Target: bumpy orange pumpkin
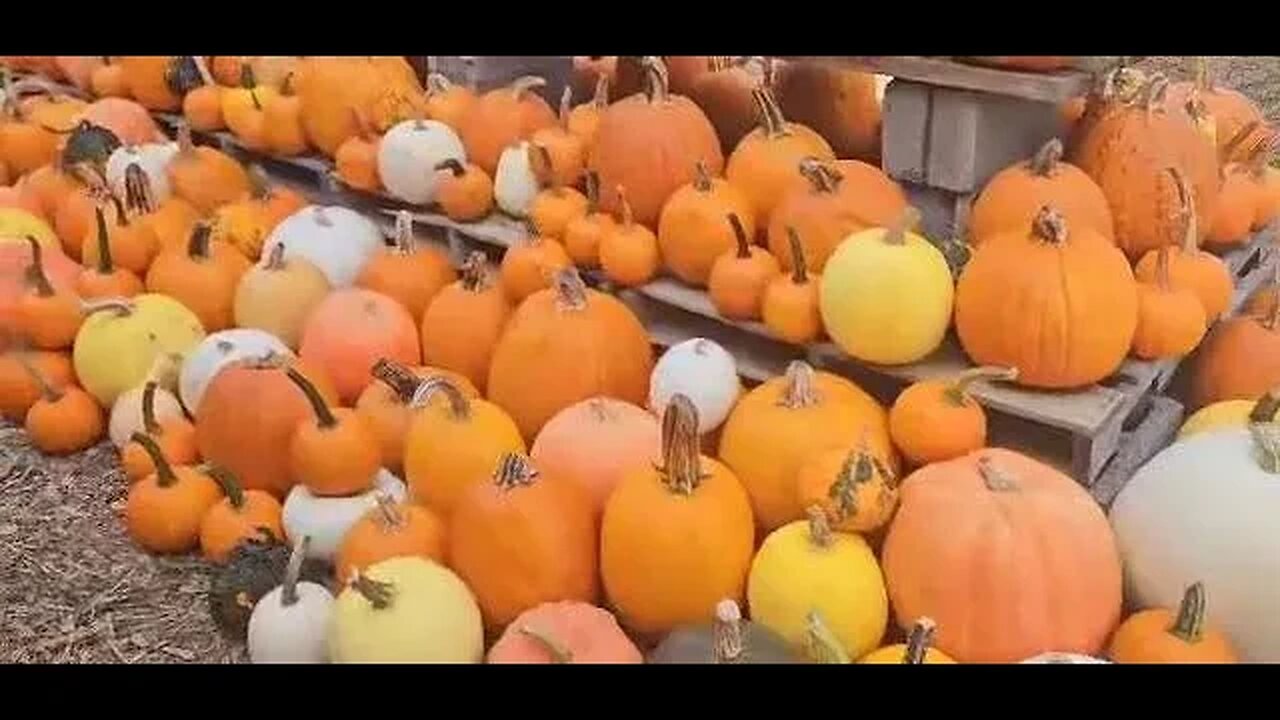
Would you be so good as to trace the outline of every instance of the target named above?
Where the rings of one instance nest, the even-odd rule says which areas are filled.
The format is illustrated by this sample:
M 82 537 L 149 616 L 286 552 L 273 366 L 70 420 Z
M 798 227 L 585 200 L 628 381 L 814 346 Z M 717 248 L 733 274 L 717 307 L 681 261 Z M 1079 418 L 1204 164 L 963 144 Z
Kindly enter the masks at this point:
M 837 531 L 864 533 L 876 530 L 888 523 L 897 505 L 899 477 L 871 451 L 864 442 L 857 447 L 834 449 L 819 453 L 803 464 L 797 476 L 796 487 L 800 504 L 806 508 L 821 507 L 832 529 Z
M 980 380 L 1014 380 L 1017 370 L 988 367 L 981 367 L 965 371 L 953 379 L 921 380 L 907 387 L 894 402 L 889 415 L 890 431 L 893 442 L 912 466 L 921 466 L 962 456 L 986 446 L 987 422 L 985 411 L 967 392 L 971 384 Z
M 516 80 L 509 86 L 492 90 L 482 95 L 468 111 L 457 128 L 467 152 L 467 158 L 492 176 L 496 171 L 499 157 L 506 147 L 530 139 L 537 131 L 556 125 L 556 115 L 544 99 L 534 89 L 545 87 L 545 79 L 532 76 L 526 76 Z
M 688 283 L 701 287 L 706 286 L 713 265 L 719 256 L 736 248 L 736 236 L 732 227 L 725 223 L 725 217 L 731 213 L 741 220 L 744 235 L 749 239 L 756 236 L 755 213 L 748 200 L 739 190 L 722 179 L 712 177 L 703 162 L 696 163 L 694 180 L 674 192 L 664 206 L 658 223 L 657 237 L 664 264 L 675 276 Z
M 433 246 L 425 246 L 414 239 L 411 216 L 406 210 L 397 213 L 393 247 L 375 255 L 366 262 L 356 280 L 356 285 L 385 295 L 400 303 L 410 313 L 416 325 L 420 321 L 427 307 L 440 290 L 458 278 L 445 252 Z
M 427 365 L 460 373 L 482 392 L 487 386 L 489 368 L 493 351 L 501 335 L 512 309 L 509 301 L 501 286 L 494 281 L 493 274 L 483 253 L 472 252 L 462 266 L 460 279 L 439 292 L 423 314 L 421 325 L 422 354 Z

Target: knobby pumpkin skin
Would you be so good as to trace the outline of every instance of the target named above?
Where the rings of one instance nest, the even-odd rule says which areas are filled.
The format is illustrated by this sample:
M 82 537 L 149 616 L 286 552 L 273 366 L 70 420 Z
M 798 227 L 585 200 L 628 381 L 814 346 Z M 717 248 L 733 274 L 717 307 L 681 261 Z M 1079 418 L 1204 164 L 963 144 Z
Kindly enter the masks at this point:
M 1176 613 L 1163 608 L 1144 610 L 1132 615 L 1120 625 L 1112 639 L 1108 655 L 1114 663 L 1238 663 L 1238 658 L 1228 638 L 1216 628 L 1206 626 L 1205 615 L 1206 595 L 1203 582 L 1196 582 L 1189 586 Z
M 931 646 L 937 625 L 929 618 L 919 618 L 912 625 L 909 631 L 906 643 L 884 647 L 867 654 L 858 660 L 858 664 L 955 664 L 955 661 L 945 654 Z
M 642 634 L 665 634 L 680 626 L 705 622 L 712 617 L 717 603 L 726 598 L 742 598 L 754 544 L 754 526 L 749 499 L 734 474 L 720 462 L 699 454 L 697 410 L 685 395 L 675 395 L 663 415 L 662 465 L 635 468 L 617 485 L 603 512 L 600 540 L 601 575 L 607 595 L 625 627 Z
M 1120 619 L 1121 599 L 1120 560 L 1109 524 L 1093 498 L 1071 478 L 1037 461 L 1005 449 L 985 449 L 956 459 L 930 465 L 913 473 L 902 484 L 899 508 L 883 545 L 882 560 L 890 598 L 900 624 L 905 627 L 923 615 L 938 621 L 937 648 L 959 662 L 1014 662 L 1049 650 L 1097 654 Z
M 423 313 L 421 324 L 422 357 L 427 365 L 458 373 L 467 378 L 482 394 L 486 388 L 492 355 L 512 310 L 510 303 L 501 286 L 497 283 L 483 253 L 473 251 L 462 266 L 460 279 L 442 289 Z
M 1192 375 L 1191 406 L 1197 409 L 1216 402 L 1235 399 L 1255 400 L 1280 382 L 1280 314 L 1280 306 L 1268 316 L 1244 315 L 1219 323 L 1209 335 L 1198 354 Z
M 834 530 L 847 533 L 868 533 L 879 529 L 889 522 L 897 505 L 900 478 L 872 453 L 864 440 L 857 447 L 833 449 L 816 454 L 801 466 L 796 481 L 797 501 L 805 508 L 818 508 L 824 512 L 826 520 Z
M 588 171 L 584 174 L 587 204 L 583 215 L 570 220 L 565 227 L 563 235 L 563 244 L 567 254 L 574 264 L 584 268 L 599 267 L 599 246 L 604 236 L 612 231 L 616 223 L 612 215 L 601 211 L 599 205 L 599 180 L 595 171 Z
M 737 320 L 753 320 L 760 319 L 764 294 L 770 281 L 781 272 L 778 260 L 766 250 L 752 244 L 742 221 L 736 213 L 728 213 L 726 218 L 736 240 L 736 246 L 718 256 L 712 265 L 708 277 L 708 294 L 717 312 L 727 318 Z
M 556 114 L 536 90 L 545 87 L 546 83 L 542 77 L 526 76 L 516 80 L 508 86 L 492 90 L 479 97 L 461 120 L 457 129 L 467 152 L 467 159 L 479 166 L 492 177 L 496 172 L 499 158 L 504 148 L 530 138 L 538 131 L 556 125 Z
M 371 510 L 347 531 L 335 561 L 335 578 L 345 584 L 357 573 L 364 572 L 367 567 L 392 557 L 415 556 L 443 564 L 446 557 L 447 530 L 442 520 L 429 509 L 417 505 L 398 503 L 383 491 L 375 495 L 377 507 Z
M 807 344 L 819 338 L 823 331 L 819 303 L 819 288 L 821 277 L 808 271 L 801 238 L 794 228 L 788 228 L 790 236 L 790 252 L 792 271 L 788 274 L 780 274 L 771 279 L 764 292 L 761 313 L 764 324 L 773 335 L 787 342 L 799 345 Z
M 607 611 L 589 604 L 575 601 L 561 601 L 541 604 L 522 613 L 516 617 L 489 651 L 486 662 L 490 664 L 640 664 L 645 661 L 639 650 L 624 633 L 613 616 Z
M 377 437 L 361 415 L 347 408 L 331 408 L 315 386 L 294 368 L 288 368 L 285 373 L 307 399 L 315 417 L 299 423 L 290 440 L 289 455 L 289 469 L 293 478 L 304 485 L 314 496 L 347 497 L 362 493 L 371 487 L 381 465 L 381 454 Z
M 1114 223 L 1106 197 L 1093 179 L 1078 167 L 1062 161 L 1064 149 L 1061 140 L 1053 137 L 1031 159 L 1004 169 L 990 179 L 974 203 L 970 217 L 970 241 L 975 246 L 994 236 L 1011 231 L 1019 231 L 1029 226 L 1043 205 L 1051 205 L 1059 210 L 1071 227 L 1089 226 L 1108 242 L 1114 242 Z
M 457 275 L 445 253 L 433 246 L 422 246 L 413 236 L 411 215 L 406 211 L 397 213 L 393 247 L 376 254 L 365 264 L 356 280 L 356 286 L 382 293 L 395 300 L 408 310 L 416 325 L 420 322 L 425 309 L 440 290 L 457 279 Z
M 635 287 L 647 283 L 657 274 L 661 262 L 659 246 L 655 234 L 645 226 L 635 223 L 631 207 L 626 197 L 624 188 L 620 187 L 616 189 L 621 209 L 621 221 L 603 234 L 600 240 L 599 257 L 601 267 L 608 278 L 622 287 Z
M 800 503 L 797 491 L 797 477 L 804 464 L 823 451 L 848 447 L 850 440 L 866 433 L 869 449 L 887 467 L 896 472 L 898 463 L 890 444 L 886 412 L 876 401 L 851 382 L 831 374 L 814 370 L 804 362 L 796 361 L 789 366 L 784 376 L 774 378 L 754 388 L 740 399 L 722 429 L 718 456 L 738 477 L 751 498 L 755 517 L 760 528 L 767 531 L 804 517 L 805 509 Z
M 569 600 L 594 603 L 598 594 L 597 527 L 591 500 L 571 480 L 542 473 L 522 454 L 505 454 L 499 462 L 490 481 L 471 484 L 460 497 L 450 517 L 449 542 L 450 565 L 475 593 L 487 627 L 494 630 L 507 626 L 522 613 L 546 602 Z
M 415 392 L 422 382 L 434 376 L 443 376 L 455 384 L 459 390 L 469 398 L 479 397 L 479 393 L 465 377 L 451 371 L 425 367 L 407 367 L 387 358 L 380 358 L 373 366 L 371 373 L 375 380 L 361 394 L 355 405 L 356 412 L 362 416 L 379 440 L 383 467 L 394 472 L 399 472 L 403 463 L 405 438 L 414 415 L 412 403 Z
M 1198 346 L 1206 331 L 1207 323 L 1205 311 L 1198 297 L 1191 290 L 1174 288 L 1169 280 L 1169 249 L 1163 246 L 1158 252 L 1156 282 L 1152 283 L 1138 283 L 1139 303 L 1138 323 L 1134 334 L 1132 352 L 1139 359 L 1151 360 L 1186 356 Z
M 508 410 L 528 442 L 532 440 L 547 421 L 559 411 L 575 403 L 596 396 L 614 397 L 641 406 L 647 399 L 653 363 L 652 349 L 645 329 L 633 312 L 615 297 L 587 288 L 573 267 L 555 274 L 555 287 L 532 294 L 513 313 L 493 353 L 487 386 L 488 398 Z M 566 372 L 566 368 L 578 368 L 574 373 Z
M 1017 383 L 1032 387 L 1054 389 L 1079 387 L 1104 379 L 1121 365 L 1131 344 L 1138 320 L 1138 297 L 1133 275 L 1123 254 L 1097 236 L 1090 228 L 1069 229 L 1056 209 L 1043 207 L 1032 227 L 1016 234 L 999 237 L 979 247 L 964 269 L 957 286 L 955 321 L 960 341 L 969 357 L 979 364 L 1019 368 Z
M 195 468 L 188 466 L 171 466 L 152 440 L 142 433 L 134 433 L 133 440 L 139 443 L 150 453 L 156 468 L 156 473 L 131 486 L 126 499 L 125 512 L 126 525 L 132 539 L 146 551 L 163 554 L 179 554 L 190 550 L 198 546 L 201 522 L 208 510 L 218 502 L 221 493 L 216 482 Z
M 889 413 L 889 427 L 894 446 L 898 448 L 911 465 L 918 467 L 963 456 L 987 446 L 987 418 L 984 410 L 967 391 L 971 384 L 980 380 L 1010 382 L 1017 378 L 1017 370 L 991 367 L 981 367 L 969 370 L 950 380 L 923 380 L 912 384 L 897 397 Z
M 250 538 L 260 538 L 265 531 L 278 540 L 283 539 L 284 533 L 281 523 L 282 505 L 272 495 L 260 490 L 244 490 L 230 472 L 216 466 L 208 466 L 203 472 L 217 482 L 225 496 L 207 511 L 200 524 L 200 547 L 205 558 L 213 562 L 226 563 L 235 547 Z
M 385 357 L 410 365 L 417 365 L 421 359 L 417 326 L 409 312 L 393 299 L 381 293 L 361 288 L 349 288 L 331 292 L 311 312 L 302 333 L 299 356 L 319 368 L 332 380 L 343 403 L 354 403 L 364 389 L 373 381 L 371 369 L 378 359 Z
M 756 235 L 754 211 L 745 196 L 725 180 L 711 176 L 704 163 L 698 162 L 694 180 L 676 190 L 665 203 L 657 227 L 657 238 L 664 265 L 679 279 L 699 287 L 705 287 L 713 265 L 719 256 L 734 249 L 736 245 L 735 232 L 723 220 L 731 213 L 742 221 L 744 234 L 750 239 Z

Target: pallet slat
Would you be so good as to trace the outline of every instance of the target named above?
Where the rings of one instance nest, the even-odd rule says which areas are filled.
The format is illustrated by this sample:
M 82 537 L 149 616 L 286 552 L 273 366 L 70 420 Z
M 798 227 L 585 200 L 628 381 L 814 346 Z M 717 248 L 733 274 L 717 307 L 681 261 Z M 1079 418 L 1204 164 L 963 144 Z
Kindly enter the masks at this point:
M 937 86 L 970 90 L 1055 104 L 1086 93 L 1092 84 L 1092 75 L 1078 70 L 1067 70 L 1050 73 L 1032 73 L 966 64 L 948 59 L 918 56 L 779 56 L 782 60 L 822 63 L 882 74 Z

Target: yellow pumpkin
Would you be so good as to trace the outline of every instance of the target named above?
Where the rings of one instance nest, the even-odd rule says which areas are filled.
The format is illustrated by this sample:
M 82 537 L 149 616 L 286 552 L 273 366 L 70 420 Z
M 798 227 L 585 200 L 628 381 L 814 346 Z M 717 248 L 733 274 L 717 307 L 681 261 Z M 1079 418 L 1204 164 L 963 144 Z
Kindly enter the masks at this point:
M 54 246 L 61 247 L 57 236 L 48 223 L 36 216 L 24 210 L 10 207 L 0 208 L 0 237 L 9 242 L 17 242 L 26 243 L 26 236 L 32 236 L 43 246 L 49 247 Z
M 909 230 L 920 219 L 915 209 L 909 209 L 893 228 L 877 228 L 854 233 L 845 239 L 828 260 L 822 275 L 819 304 L 823 323 L 832 340 L 851 356 L 867 362 L 885 365 L 907 364 L 922 359 L 938 347 L 944 338 L 951 321 L 954 296 L 954 283 L 945 257 L 929 240 Z
M 1270 391 L 1257 400 L 1243 400 L 1239 399 L 1222 401 L 1203 407 L 1188 418 L 1179 430 L 1177 439 L 1181 440 L 1197 435 L 1227 429 L 1247 427 L 1251 422 L 1273 422 L 1280 408 L 1280 387 Z
M 334 602 L 330 622 L 329 648 L 332 661 L 338 663 L 479 663 L 483 657 L 484 639 L 479 608 L 469 589 L 452 571 L 423 557 L 394 557 L 372 565 L 353 579 Z
M 880 645 L 888 620 L 888 599 L 881 570 L 869 545 L 860 535 L 832 531 L 821 508 L 812 508 L 808 520 L 795 521 L 776 530 L 765 539 L 753 562 L 748 581 L 747 595 L 753 621 L 772 630 L 797 649 L 807 648 L 811 625 L 816 620 L 826 627 L 850 657 L 861 657 Z
M 129 299 L 106 299 L 89 304 L 87 316 L 74 341 L 73 364 L 81 385 L 96 398 L 103 407 L 111 407 L 117 396 L 145 381 L 160 356 L 169 353 L 185 356 L 204 338 L 205 332 L 197 316 L 182 304 L 166 295 L 142 294 Z
M 906 642 L 883 647 L 868 654 L 859 660 L 858 664 L 956 664 L 955 660 L 938 650 L 932 647 L 932 639 L 937 626 L 931 618 L 923 617 L 913 623 Z

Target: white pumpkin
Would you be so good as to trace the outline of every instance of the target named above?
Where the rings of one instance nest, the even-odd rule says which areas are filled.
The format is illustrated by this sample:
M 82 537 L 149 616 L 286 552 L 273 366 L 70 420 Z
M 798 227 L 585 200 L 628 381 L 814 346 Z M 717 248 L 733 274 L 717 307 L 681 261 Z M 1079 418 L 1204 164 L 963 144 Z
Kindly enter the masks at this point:
M 126 196 L 126 175 L 128 166 L 136 162 L 148 178 L 153 202 L 158 204 L 170 198 L 171 190 L 166 167 L 178 151 L 178 144 L 174 142 L 167 142 L 118 147 L 109 157 L 106 166 L 106 176 L 111 189 L 122 201 Z
M 284 258 L 300 257 L 312 263 L 322 270 L 334 288 L 350 287 L 368 260 L 385 245 L 384 235 L 375 223 L 360 213 L 345 207 L 312 205 L 302 209 L 280 222 L 268 237 L 261 256 L 268 259 L 275 245 L 284 244 Z
M 496 203 L 503 212 L 515 218 L 526 218 L 534 200 L 540 191 L 541 187 L 530 156 L 531 146 L 526 140 L 502 150 L 494 177 L 494 195 Z
M 407 495 L 404 483 L 388 471 L 382 468 L 375 479 L 373 487 L 361 494 L 348 497 L 323 497 L 312 494 L 305 486 L 298 484 L 290 492 L 283 507 L 282 523 L 287 537 L 292 540 L 305 536 L 311 538 L 306 553 L 307 557 L 331 562 L 350 528 L 366 513 L 377 506 L 377 491 L 385 492 L 396 501 L 404 501 Z
M 157 422 L 162 423 L 169 419 L 184 417 L 183 409 L 175 392 L 178 382 L 179 369 L 183 362 L 183 355 L 168 354 L 159 356 L 148 378 L 157 381 L 158 387 L 153 399 L 153 413 Z M 145 425 L 143 420 L 142 403 L 146 384 L 145 382 L 120 394 L 113 403 L 108 422 L 108 436 L 117 448 L 122 448 L 129 443 L 134 432 L 144 431 Z
M 1139 607 L 1178 607 L 1186 587 L 1197 580 L 1202 581 L 1209 599 L 1205 621 L 1225 631 L 1245 662 L 1280 662 L 1280 537 L 1280 425 L 1271 424 L 1217 431 L 1187 438 L 1163 450 L 1138 471 L 1116 498 L 1109 514 L 1124 565 L 1128 601 Z
M 1025 660 L 1018 664 L 1111 664 L 1109 661 L 1091 656 L 1081 654 L 1065 652 L 1047 652 Z
M 434 201 L 438 182 L 441 176 L 435 169 L 441 163 L 450 159 L 466 163 L 465 149 L 462 142 L 452 128 L 442 122 L 431 120 L 408 120 L 394 126 L 386 132 L 379 144 L 377 160 L 379 177 L 383 186 L 392 197 L 408 203 L 423 205 Z
M 728 416 L 737 401 L 742 389 L 735 360 L 731 354 L 714 341 L 702 338 L 692 338 L 669 348 L 655 365 L 651 376 L 649 402 L 649 409 L 661 418 L 670 399 L 677 394 L 683 394 L 691 400 L 698 410 L 699 433 L 707 433 L 720 426 Z
M 295 543 L 282 585 L 275 588 L 259 599 L 252 611 L 247 630 L 247 649 L 251 662 L 259 664 L 279 663 L 318 664 L 328 662 L 328 633 L 334 599 L 328 589 L 321 585 L 305 581 L 299 582 L 299 576 L 309 539 L 305 536 Z
M 187 357 L 182 366 L 178 386 L 180 399 L 192 415 L 196 413 L 203 395 L 208 385 L 225 366 L 238 360 L 249 358 L 259 358 L 272 354 L 283 356 L 293 356 L 292 351 L 275 335 L 256 329 L 235 328 L 216 332 L 206 337 Z

